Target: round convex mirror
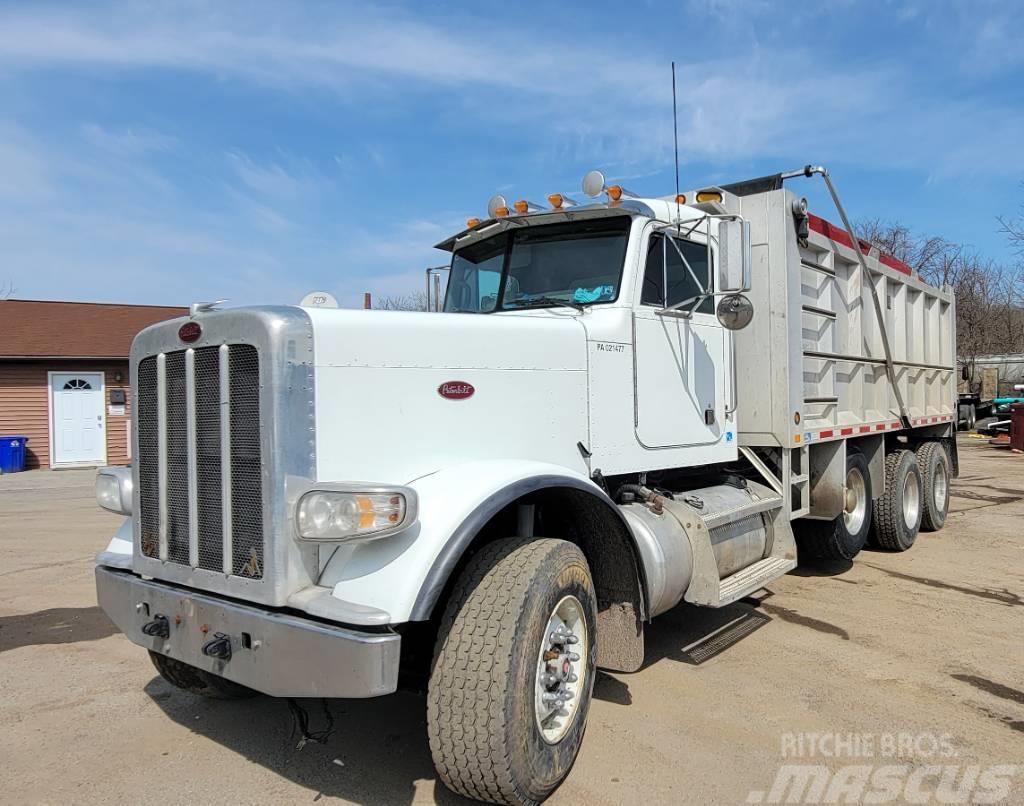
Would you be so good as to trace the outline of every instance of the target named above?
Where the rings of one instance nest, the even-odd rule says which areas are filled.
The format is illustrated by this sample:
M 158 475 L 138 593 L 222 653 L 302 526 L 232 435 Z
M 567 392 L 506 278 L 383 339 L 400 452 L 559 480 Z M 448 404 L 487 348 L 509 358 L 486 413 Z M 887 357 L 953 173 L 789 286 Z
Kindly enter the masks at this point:
M 749 298 L 742 294 L 730 294 L 722 297 L 717 306 L 716 314 L 719 321 L 725 329 L 736 330 L 745 328 L 752 320 L 754 313 L 754 307 Z
M 487 207 L 488 216 L 492 219 L 499 217 L 498 210 L 504 210 L 506 215 L 508 211 L 508 205 L 504 196 L 500 194 L 496 194 L 489 199 Z
M 602 172 L 598 170 L 591 170 L 583 177 L 582 186 L 582 190 L 587 196 L 594 197 L 598 196 L 605 189 L 605 178 Z

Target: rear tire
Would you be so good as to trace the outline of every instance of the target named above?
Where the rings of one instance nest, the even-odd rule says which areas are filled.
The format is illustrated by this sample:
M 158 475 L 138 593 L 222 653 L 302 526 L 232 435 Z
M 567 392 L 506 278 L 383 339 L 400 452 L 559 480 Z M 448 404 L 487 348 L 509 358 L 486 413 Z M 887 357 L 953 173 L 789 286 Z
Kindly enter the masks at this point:
M 218 676 L 178 660 L 153 651 L 149 651 L 150 658 L 162 678 L 176 687 L 197 695 L 213 699 L 244 699 L 257 696 L 258 692 L 235 682 Z
M 871 525 L 872 501 L 870 478 L 867 461 L 861 453 L 848 449 L 846 464 L 847 470 L 845 482 L 845 503 L 844 512 L 832 521 L 798 520 L 793 523 L 799 551 L 797 556 L 823 560 L 852 560 L 863 548 L 866 543 Z
M 596 656 L 596 599 L 587 560 L 574 544 L 552 539 L 506 539 L 485 546 L 470 562 L 455 586 L 440 626 L 427 698 L 428 739 L 434 763 L 441 780 L 454 792 L 474 799 L 501 804 L 535 804 L 545 800 L 570 772 L 582 742 L 595 674 Z M 573 625 L 573 641 L 551 641 L 550 635 L 566 635 L 551 624 Z M 561 692 L 574 689 L 573 696 L 564 701 L 557 699 Z M 569 613 L 560 623 L 551 621 L 559 613 Z M 557 705 L 543 705 L 552 694 Z
M 913 544 L 921 527 L 923 508 L 922 504 L 923 480 L 914 452 L 903 449 L 892 451 L 885 459 L 885 490 L 874 502 L 874 513 L 871 540 L 873 545 L 886 550 L 900 552 L 908 550 Z
M 969 404 L 967 407 L 965 427 L 965 431 L 972 431 L 976 428 L 977 414 L 976 408 L 974 404 Z
M 933 441 L 922 443 L 916 450 L 916 460 L 922 476 L 923 486 L 923 508 L 921 529 L 930 532 L 940 530 L 944 525 L 947 515 L 950 498 L 951 463 L 945 446 L 940 442 Z

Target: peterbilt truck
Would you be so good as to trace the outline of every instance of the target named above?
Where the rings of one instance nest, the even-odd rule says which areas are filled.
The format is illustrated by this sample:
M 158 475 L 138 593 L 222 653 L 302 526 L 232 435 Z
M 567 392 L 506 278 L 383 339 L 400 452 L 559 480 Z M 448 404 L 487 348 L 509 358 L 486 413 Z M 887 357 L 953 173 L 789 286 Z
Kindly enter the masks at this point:
M 459 794 L 496 803 L 540 803 L 566 778 L 580 749 L 597 668 L 629 673 L 643 666 L 645 624 L 682 603 L 716 609 L 750 596 L 806 560 L 850 562 L 866 544 L 897 553 L 911 548 L 919 531 L 942 528 L 954 472 L 957 403 L 953 296 L 854 235 L 825 168 L 808 166 L 797 171 L 658 197 L 637 196 L 591 171 L 582 186 L 591 201 L 553 193 L 547 206 L 494 197 L 487 215 L 438 245 L 451 256 L 441 312 L 399 312 L 290 307 L 193 308 L 190 316 L 147 327 L 132 344 L 133 466 L 99 471 L 97 501 L 127 518 L 96 563 L 99 604 L 171 684 L 201 695 L 351 698 L 385 696 L 398 688 L 400 667 L 424 673 L 429 746 L 441 781 Z M 791 185 L 814 176 L 824 179 L 843 224 L 813 215 Z

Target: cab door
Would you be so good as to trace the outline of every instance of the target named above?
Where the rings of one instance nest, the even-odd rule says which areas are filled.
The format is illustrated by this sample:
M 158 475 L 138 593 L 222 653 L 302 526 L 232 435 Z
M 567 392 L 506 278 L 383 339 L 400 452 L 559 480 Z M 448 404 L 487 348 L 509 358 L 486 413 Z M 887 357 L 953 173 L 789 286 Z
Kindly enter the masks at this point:
M 634 309 L 634 356 L 636 377 L 635 414 L 635 432 L 640 443 L 647 448 L 681 447 L 713 444 L 720 440 L 725 429 L 726 339 L 726 334 L 714 315 L 714 297 L 707 297 L 697 304 L 688 302 L 679 312 L 658 313 L 664 309 L 712 290 L 713 277 L 705 245 L 654 232 L 649 238 L 638 303 Z

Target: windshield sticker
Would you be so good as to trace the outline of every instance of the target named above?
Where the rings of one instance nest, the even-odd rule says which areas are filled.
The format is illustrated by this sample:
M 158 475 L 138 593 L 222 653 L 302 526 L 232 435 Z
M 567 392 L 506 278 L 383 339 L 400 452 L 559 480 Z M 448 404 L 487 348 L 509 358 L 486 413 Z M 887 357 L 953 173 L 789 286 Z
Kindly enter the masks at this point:
M 575 289 L 573 296 L 573 300 L 577 302 L 586 303 L 596 302 L 603 297 L 611 297 L 614 293 L 614 286 L 610 285 L 601 285 L 590 289 L 580 287 Z

